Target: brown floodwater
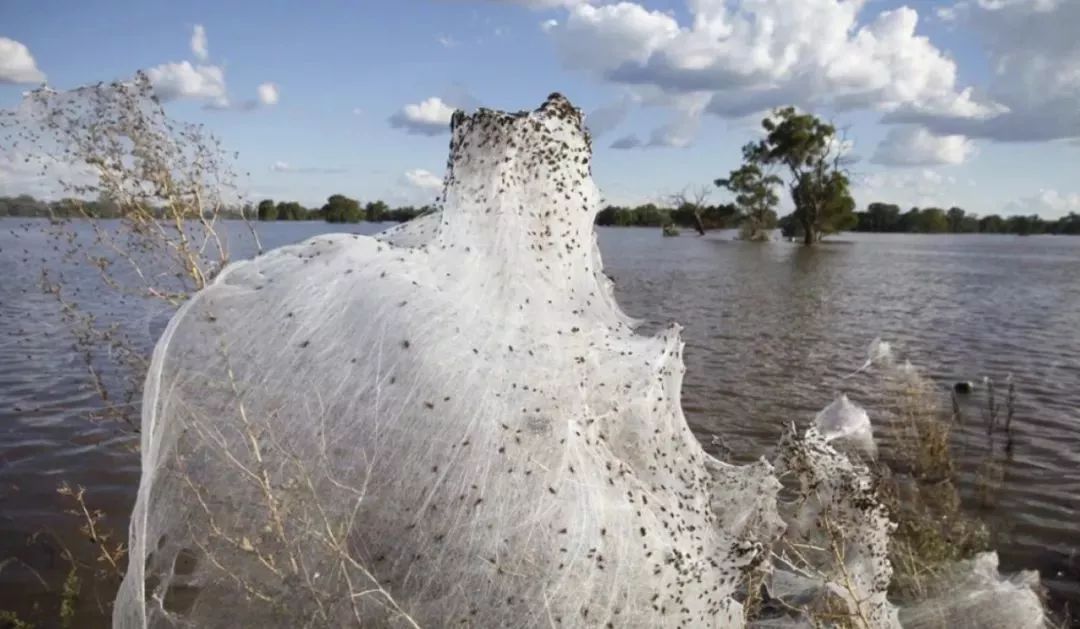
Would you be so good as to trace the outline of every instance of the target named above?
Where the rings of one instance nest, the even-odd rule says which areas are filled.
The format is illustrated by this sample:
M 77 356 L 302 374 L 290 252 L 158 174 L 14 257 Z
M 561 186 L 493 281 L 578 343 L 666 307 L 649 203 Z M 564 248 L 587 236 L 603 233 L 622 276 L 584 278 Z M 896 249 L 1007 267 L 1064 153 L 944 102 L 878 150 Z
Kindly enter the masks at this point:
M 686 374 L 682 399 L 689 423 L 708 448 L 716 436 L 742 462 L 769 453 L 785 422 L 805 424 L 841 391 L 868 409 L 873 420 L 884 399 L 873 373 L 844 378 L 864 362 L 868 344 L 878 336 L 943 386 L 990 377 L 1000 384 L 1010 373 L 1016 388 L 1013 448 L 1006 453 L 999 435 L 991 444 L 981 419 L 986 392 L 980 388 L 960 401 L 967 421 L 955 431 L 954 445 L 962 493 L 972 514 L 990 524 L 1003 569 L 1038 568 L 1056 606 L 1080 607 L 1080 238 L 967 235 L 949 236 L 847 234 L 812 249 L 783 242 L 764 244 L 735 242 L 730 233 L 662 238 L 658 229 L 600 228 L 599 237 L 606 270 L 615 280 L 619 304 L 649 331 L 675 320 L 684 326 Z M 87 419 L 101 404 L 57 301 L 40 289 L 42 267 L 61 268 L 79 308 L 120 324 L 133 343 L 148 352 L 169 314 L 139 298 L 123 298 L 105 289 L 83 269 L 63 267 L 41 220 L 0 219 L 0 607 L 32 620 L 57 619 L 63 581 L 70 567 L 63 550 L 92 563 L 94 544 L 79 529 L 79 518 L 66 512 L 74 504 L 56 491 L 61 482 L 85 486 L 88 505 L 105 513 L 98 526 L 123 542 L 139 478 L 139 461 L 131 431 L 113 422 Z M 115 579 L 81 583 L 75 627 L 107 626 Z M 330 231 L 376 232 L 380 225 L 332 226 L 315 222 L 260 224 L 263 244 L 271 248 Z M 989 506 L 975 500 L 977 469 L 990 455 L 1001 464 L 1002 480 Z M 237 237 L 236 254 L 246 250 Z

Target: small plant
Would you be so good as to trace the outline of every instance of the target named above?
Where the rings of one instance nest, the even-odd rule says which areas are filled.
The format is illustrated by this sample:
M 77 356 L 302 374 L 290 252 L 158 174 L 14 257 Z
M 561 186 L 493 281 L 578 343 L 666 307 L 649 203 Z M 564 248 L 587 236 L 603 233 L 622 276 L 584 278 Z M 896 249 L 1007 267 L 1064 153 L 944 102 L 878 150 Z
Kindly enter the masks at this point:
M 54 182 L 65 201 L 49 205 L 51 217 L 45 230 L 58 254 L 42 264 L 41 286 L 55 301 L 74 338 L 74 349 L 85 366 L 88 383 L 102 403 L 87 419 L 116 421 L 129 438 L 114 442 L 130 453 L 138 449 L 140 401 L 151 349 L 138 330 L 133 334 L 124 313 L 102 311 L 97 305 L 128 302 L 164 317 L 212 280 L 231 259 L 223 219 L 243 218 L 257 251 L 262 247 L 235 188 L 230 156 L 201 125 L 176 123 L 167 116 L 147 77 L 140 72 L 132 80 L 97 84 L 62 92 L 43 88 L 28 93 L 18 110 L 0 112 L 0 149 L 15 151 Z M 85 488 L 62 482 L 56 491 L 71 505 L 66 510 L 91 545 L 63 546 L 62 537 L 43 530 L 30 538 L 50 537 L 71 567 L 64 582 L 45 587 L 59 595 L 59 607 L 33 613 L 50 626 L 76 627 L 86 622 L 80 599 L 93 600 L 100 615 L 108 616 L 117 585 L 127 569 L 127 547 L 103 527 L 105 513 L 89 506 Z M 17 618 L 11 611 L 0 621 L 18 628 Z M 82 297 L 100 292 L 112 299 Z
M 68 497 L 75 503 L 76 507 L 66 512 L 82 519 L 80 530 L 98 549 L 97 561 L 105 565 L 106 572 L 122 577 L 124 571 L 122 561 L 127 552 L 124 543 L 109 544 L 112 533 L 104 531 L 99 527 L 100 521 L 106 517 L 102 511 L 96 509 L 90 510 L 85 501 L 85 487 L 79 486 L 74 490 L 65 480 L 59 487 L 57 491 L 60 495 Z
M 64 629 L 72 628 L 76 615 L 76 606 L 78 602 L 81 588 L 81 581 L 77 573 L 76 566 L 73 564 L 63 585 L 59 614 L 60 626 Z
M 21 620 L 18 615 L 10 611 L 0 610 L 0 629 L 34 629 L 35 625 L 34 624 Z
M 951 448 L 953 427 L 963 423 L 959 402 L 953 394 L 949 413 L 940 408 L 940 393 L 934 385 L 911 368 L 895 369 L 886 379 L 886 388 L 889 393 L 887 432 L 892 436 L 891 445 L 878 465 L 880 495 L 890 511 L 897 527 L 890 544 L 889 557 L 894 569 L 890 593 L 903 600 L 916 600 L 926 595 L 925 584 L 945 567 L 959 560 L 968 559 L 989 548 L 990 533 L 984 524 L 965 513 L 956 484 L 956 467 Z

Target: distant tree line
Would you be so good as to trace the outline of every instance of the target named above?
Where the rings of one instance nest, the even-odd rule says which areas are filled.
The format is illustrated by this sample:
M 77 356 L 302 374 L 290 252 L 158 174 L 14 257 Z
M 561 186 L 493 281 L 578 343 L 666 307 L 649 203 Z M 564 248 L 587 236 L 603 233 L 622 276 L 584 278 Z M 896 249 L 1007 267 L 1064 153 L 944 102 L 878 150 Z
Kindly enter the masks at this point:
M 62 218 L 87 216 L 95 218 L 115 218 L 120 216 L 120 209 L 118 205 L 104 198 L 89 200 L 70 198 L 51 201 L 43 201 L 26 194 L 15 196 L 0 196 L 0 216 L 33 217 L 58 217 Z
M 320 220 L 337 223 L 368 221 L 375 222 L 403 222 L 433 211 L 432 206 L 390 208 L 384 201 L 376 201 L 361 205 L 357 200 L 338 194 L 330 196 L 322 207 L 310 209 L 296 202 L 276 202 L 272 200 L 263 200 L 257 206 L 237 207 L 226 210 L 221 213 L 224 218 L 241 218 L 245 216 L 264 221 L 283 220 L 287 221 Z M 12 197 L 0 195 L 0 216 L 56 218 L 118 218 L 124 213 L 120 206 L 106 198 L 90 200 L 70 198 L 52 201 L 43 201 L 26 194 Z
M 276 202 L 269 199 L 261 201 L 256 208 L 257 219 L 261 221 L 283 221 L 322 220 L 333 223 L 355 223 L 363 221 L 376 222 L 404 222 L 435 210 L 432 206 L 415 207 L 411 206 L 392 208 L 380 199 L 363 205 L 357 200 L 338 193 L 329 197 L 324 205 L 318 208 L 306 208 L 296 202 Z
M 0 217 L 69 218 L 117 219 L 125 215 L 124 208 L 104 194 L 99 195 L 97 199 L 66 198 L 50 201 L 39 200 L 30 195 L 24 194 L 16 196 L 0 196 Z M 252 208 L 235 207 L 223 209 L 213 214 L 227 219 L 232 218 L 255 217 Z M 170 213 L 166 207 L 145 208 L 148 213 L 160 219 Z M 134 213 L 134 208 L 128 207 L 128 215 Z
M 957 207 L 946 209 L 933 207 L 927 208 L 912 208 L 903 212 L 898 205 L 878 202 L 868 204 L 866 211 L 856 212 L 857 221 L 852 231 L 898 233 L 989 233 L 1026 235 L 1041 234 L 1061 234 L 1080 235 L 1080 214 L 1071 213 L 1056 220 L 1044 219 L 1036 215 L 1002 217 L 998 215 L 979 216 Z
M 725 229 L 737 227 L 742 217 L 737 207 L 732 204 L 708 205 L 698 206 L 692 203 L 685 203 L 675 208 L 665 208 L 651 203 L 633 207 L 607 206 L 598 213 L 595 219 L 596 226 L 643 226 L 654 227 L 672 224 L 682 227 L 696 227 L 695 213 L 700 217 L 705 229 Z
M 1055 220 L 1032 215 L 1021 216 L 978 215 L 959 208 L 912 208 L 904 212 L 897 204 L 873 202 L 863 211 L 854 212 L 854 221 L 847 220 L 852 231 L 896 233 L 979 233 L 1028 235 L 1043 234 L 1080 235 L 1080 214 L 1074 212 Z M 631 207 L 608 205 L 597 214 L 595 221 L 599 226 L 636 226 L 659 227 L 672 224 L 689 229 L 697 225 L 695 215 L 699 216 L 705 229 L 727 229 L 752 227 L 754 231 L 773 228 L 777 224 L 770 209 L 773 203 L 761 203 L 759 197 L 766 188 L 749 176 L 750 184 L 744 183 L 736 204 L 705 205 L 686 203 L 674 208 L 661 207 L 652 203 Z M 307 208 L 296 202 L 277 202 L 267 199 L 244 213 L 263 221 L 323 220 L 331 223 L 380 222 L 403 222 L 434 211 L 433 206 L 390 208 L 384 201 L 375 201 L 362 205 L 357 200 L 335 193 L 319 208 Z M 45 201 L 26 195 L 0 197 L 0 217 L 68 217 L 118 218 L 121 211 L 117 204 L 103 198 L 92 200 L 68 199 Z M 789 233 L 802 232 L 797 215 L 793 213 L 779 219 L 778 226 Z M 222 213 L 226 217 L 241 218 L 241 207 Z M 739 171 L 733 171 L 733 178 L 722 183 L 737 187 Z

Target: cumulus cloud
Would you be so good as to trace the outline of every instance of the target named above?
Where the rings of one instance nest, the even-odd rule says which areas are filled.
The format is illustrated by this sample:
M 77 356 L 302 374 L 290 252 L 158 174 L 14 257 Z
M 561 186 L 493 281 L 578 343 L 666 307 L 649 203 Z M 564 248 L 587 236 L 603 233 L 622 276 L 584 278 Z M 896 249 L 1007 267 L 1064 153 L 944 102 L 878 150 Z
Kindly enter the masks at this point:
M 413 169 L 404 174 L 406 181 L 412 186 L 420 190 L 437 193 L 443 188 L 443 179 L 424 169 Z
M 859 20 L 864 2 L 845 0 L 694 0 L 689 6 L 693 22 L 684 28 L 669 14 L 629 2 L 600 6 L 581 5 L 572 7 L 565 23 L 551 29 L 551 34 L 566 59 L 580 65 L 581 60 L 610 80 L 622 83 L 654 86 L 672 92 L 708 91 L 715 95 L 710 111 L 722 115 L 743 115 L 783 104 L 815 105 L 828 104 L 842 108 L 877 108 L 889 110 L 906 104 L 920 111 L 948 112 L 964 116 L 982 115 L 993 106 L 976 101 L 972 92 L 957 88 L 955 62 L 917 33 L 918 12 L 906 7 L 880 13 L 867 20 Z
M 93 185 L 97 180 L 97 172 L 86 164 L 66 159 L 61 159 L 42 151 L 24 152 L 11 147 L 4 148 L 0 147 L 0 189 L 7 195 L 29 194 L 40 199 L 53 200 L 68 196 L 73 187 Z
M 920 126 L 906 125 L 892 128 L 878 146 L 871 161 L 879 164 L 897 166 L 953 165 L 963 163 L 974 151 L 973 142 L 961 135 L 936 136 Z
M 400 111 L 391 116 L 389 120 L 392 127 L 401 129 L 413 134 L 433 136 L 449 132 L 449 124 L 455 109 L 438 97 L 431 97 L 417 104 L 408 104 Z
M 672 121 L 654 129 L 650 135 L 648 147 L 686 148 L 692 144 L 700 126 L 700 112 L 681 112 Z
M 150 68 L 146 72 L 156 94 L 162 101 L 189 100 L 202 101 L 205 109 L 247 111 L 278 103 L 279 91 L 275 83 L 265 82 L 257 87 L 255 98 L 234 102 L 229 98 L 224 69 L 219 65 L 204 63 L 195 63 L 186 60 L 166 63 Z M 195 25 L 190 43 L 193 54 L 202 61 L 208 57 L 208 44 L 205 29 L 200 25 Z
M 1013 201 L 1006 205 L 1005 212 L 1012 214 L 1038 214 L 1044 218 L 1055 219 L 1072 212 L 1080 212 L 1080 193 L 1062 193 L 1053 189 L 1043 189 L 1036 194 Z
M 402 204 L 425 205 L 437 200 L 443 189 L 443 183 L 442 179 L 430 171 L 423 169 L 412 169 L 402 174 L 399 179 L 399 186 L 393 194 Z
M 193 54 L 201 61 L 205 61 L 209 57 L 208 48 L 208 42 L 205 30 L 202 24 L 196 24 L 193 28 L 192 35 L 190 41 L 190 47 Z
M 45 74 L 38 69 L 35 61 L 28 48 L 20 42 L 4 37 L 0 37 L 0 84 L 7 83 L 40 83 L 45 81 Z
M 574 6 L 563 24 L 550 20 L 543 25 L 554 40 L 561 57 L 568 66 L 606 73 L 625 64 L 646 64 L 653 52 L 679 35 L 679 25 L 669 14 L 649 10 L 630 1 L 601 6 L 584 5 Z
M 163 101 L 169 101 L 183 99 L 204 100 L 215 106 L 228 106 L 224 71 L 221 67 L 213 65 L 194 65 L 187 60 L 180 62 L 165 63 L 148 69 L 147 75 L 158 97 Z
M 259 85 L 257 89 L 258 99 L 261 104 L 266 105 L 273 105 L 277 103 L 279 99 L 279 91 L 277 87 L 274 83 L 267 82 Z
M 946 13 L 956 27 L 975 33 L 986 48 L 993 76 L 985 90 L 987 97 L 1000 104 L 1000 108 L 986 116 L 964 116 L 951 112 L 932 112 L 903 107 L 886 117 L 887 121 L 920 123 L 939 135 L 957 134 L 1000 141 L 1039 141 L 1080 138 L 1080 41 L 1075 31 L 1080 21 L 1080 2 L 1061 0 L 979 0 L 975 2 L 958 2 L 948 7 Z
M 960 202 L 956 176 L 941 173 L 933 168 L 921 168 L 879 172 L 855 177 L 854 182 L 856 198 L 879 199 L 897 203 L 903 207 L 950 207 Z
M 217 65 L 202 63 L 194 64 L 186 60 L 161 64 L 147 70 L 148 77 L 158 97 L 165 102 L 184 99 L 204 101 L 205 106 L 210 109 L 227 109 L 232 107 L 227 94 L 224 69 Z M 208 42 L 205 28 L 200 24 L 196 24 L 193 28 L 190 44 L 191 51 L 201 61 L 208 59 Z
M 310 174 L 340 174 L 346 172 L 346 169 L 333 167 L 300 167 L 294 166 L 284 161 L 276 161 L 271 165 L 270 170 L 274 172 L 281 173 Z

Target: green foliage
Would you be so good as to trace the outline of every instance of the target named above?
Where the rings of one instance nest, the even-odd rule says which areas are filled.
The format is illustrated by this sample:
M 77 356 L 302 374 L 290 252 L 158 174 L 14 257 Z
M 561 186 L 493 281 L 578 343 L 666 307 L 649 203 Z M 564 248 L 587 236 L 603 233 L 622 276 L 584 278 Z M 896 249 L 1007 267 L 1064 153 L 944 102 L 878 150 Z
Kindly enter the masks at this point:
M 382 221 L 399 222 L 405 222 L 413 219 L 417 217 L 432 213 L 437 210 L 434 206 L 427 205 L 419 208 L 408 206 L 386 210 L 378 219 Z
M 955 206 L 944 212 L 945 228 L 937 214 L 943 210 L 935 208 L 922 209 L 914 208 L 902 213 L 898 205 L 872 201 L 865 211 L 855 213 L 855 222 L 850 224 L 846 218 L 839 228 L 863 232 L 918 233 L 940 233 L 1045 234 L 1080 235 L 1080 214 L 1073 212 L 1054 221 L 1032 215 L 1003 218 L 997 215 L 978 216 Z M 736 204 L 723 204 L 699 207 L 688 203 L 674 209 L 659 208 L 653 203 L 632 208 L 609 206 L 600 211 L 596 218 L 596 225 L 637 226 L 662 226 L 667 220 L 681 227 L 696 227 L 695 210 L 700 216 L 705 229 L 727 229 L 739 226 L 747 211 Z M 121 214 L 118 205 L 103 194 L 92 200 L 70 198 L 53 201 L 43 201 L 26 194 L 13 197 L 0 196 L 0 217 L 73 218 L 116 218 Z M 259 220 L 325 220 L 325 208 L 309 211 L 299 203 L 264 200 L 254 209 L 248 208 L 247 217 L 257 213 Z M 437 210 L 432 206 L 391 208 L 382 201 L 373 201 L 360 211 L 368 221 L 404 222 Z M 788 215 L 775 222 L 786 237 L 803 236 L 803 229 L 796 216 Z M 241 218 L 239 209 L 222 211 L 222 217 Z M 929 217 L 921 216 L 928 211 L 933 214 Z
M 983 233 L 1005 233 L 1007 227 L 1004 219 L 997 215 L 992 215 L 981 218 L 979 222 L 979 230 Z
M 64 629 L 68 629 L 73 626 L 73 622 L 76 614 L 76 605 L 78 601 L 81 588 L 81 581 L 77 574 L 75 566 L 73 565 L 63 585 L 61 596 L 61 604 L 59 612 L 60 622 L 60 626 Z
M 802 174 L 791 192 L 796 206 L 795 215 L 802 225 L 806 243 L 811 244 L 826 235 L 850 229 L 858 222 L 854 214 L 855 203 L 850 193 L 848 176 L 838 170 L 830 170 L 829 166 L 822 164 L 810 172 Z
M 868 231 L 885 232 L 894 231 L 900 220 L 900 207 L 894 204 L 875 202 L 868 205 L 866 212 L 857 213 L 857 222 L 856 231 Z
M 293 221 L 308 220 L 309 211 L 297 202 L 284 202 L 277 205 L 278 220 L 289 220 Z
M 0 610 L 0 626 L 4 629 L 34 629 L 35 626 L 31 623 L 20 619 L 17 614 L 11 611 L 4 610 Z
M 779 199 L 773 188 L 783 182 L 776 175 L 766 175 L 757 164 L 749 163 L 731 172 L 727 179 L 716 179 L 715 184 L 734 193 L 736 206 L 741 213 L 741 224 L 742 238 L 748 240 L 768 240 L 770 231 L 777 226 L 777 215 L 775 209 Z
M 1044 233 L 1046 230 L 1045 222 L 1039 217 L 1034 214 L 1029 216 L 1010 216 L 1006 221 L 1006 230 L 1010 233 L 1021 235 L 1028 235 Z
M 1061 218 L 1055 224 L 1053 233 L 1073 235 L 1080 235 L 1080 215 L 1071 211 L 1068 215 Z
M 379 222 L 385 220 L 385 216 L 390 210 L 389 206 L 381 200 L 367 203 L 365 208 L 366 220 L 373 222 Z
M 340 194 L 334 194 L 328 198 L 327 202 L 321 209 L 323 216 L 327 222 L 336 223 L 354 223 L 362 221 L 365 217 L 364 212 L 358 201 Z
M 789 176 L 789 188 L 795 208 L 793 218 L 798 224 L 806 244 L 812 244 L 825 235 L 854 227 L 857 221 L 853 214 L 855 205 L 849 190 L 850 182 L 842 167 L 834 127 L 809 114 L 799 114 L 793 106 L 773 111 L 772 116 L 763 120 L 762 125 L 767 134 L 763 140 L 747 144 L 743 149 L 744 163 L 762 168 L 777 167 L 783 168 Z
M 650 203 L 632 208 L 626 208 L 614 206 L 607 206 L 598 213 L 594 223 L 603 226 L 659 226 L 672 221 L 670 211 L 661 209 L 654 204 Z
M 683 204 L 670 212 L 671 220 L 677 225 L 684 227 L 696 227 L 695 210 L 701 220 L 702 226 L 707 230 L 734 228 L 739 223 L 739 209 L 733 204 L 708 205 L 699 207 L 689 204 Z
M 1003 218 L 997 215 L 979 216 L 955 206 L 946 211 L 939 208 L 912 208 L 903 214 L 897 205 L 875 202 L 868 205 L 866 211 L 856 213 L 857 221 L 854 231 L 898 233 L 993 233 L 1026 235 L 1040 234 L 1080 235 L 1080 214 L 1071 213 L 1053 222 L 1034 215 Z
M 946 214 L 948 222 L 948 231 L 954 233 L 959 233 L 963 231 L 964 223 L 966 216 L 966 212 L 961 208 L 957 207 L 953 207 L 948 210 Z
M 273 200 L 267 199 L 260 202 L 257 207 L 257 212 L 258 220 L 263 221 L 270 221 L 277 220 L 278 216 L 278 210 L 277 206 Z
M 699 214 L 705 229 L 724 229 L 736 226 L 738 213 L 734 205 L 724 204 L 716 206 L 703 206 L 699 207 L 689 203 L 685 203 L 674 209 L 661 208 L 652 203 L 635 207 L 607 206 L 599 211 L 595 219 L 595 224 L 599 226 L 616 226 L 661 227 L 666 224 L 670 223 L 680 227 L 691 228 L 696 226 L 695 211 Z
M 923 233 L 944 233 L 950 231 L 950 223 L 945 211 L 939 208 L 928 208 L 918 212 L 916 220 L 916 231 Z
M 715 206 L 707 206 L 701 211 L 701 216 L 705 229 L 724 229 L 734 227 L 737 223 L 739 219 L 738 214 L 738 209 L 732 204 L 723 204 Z

